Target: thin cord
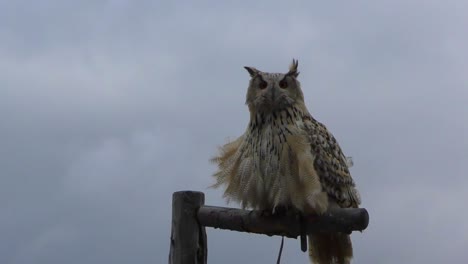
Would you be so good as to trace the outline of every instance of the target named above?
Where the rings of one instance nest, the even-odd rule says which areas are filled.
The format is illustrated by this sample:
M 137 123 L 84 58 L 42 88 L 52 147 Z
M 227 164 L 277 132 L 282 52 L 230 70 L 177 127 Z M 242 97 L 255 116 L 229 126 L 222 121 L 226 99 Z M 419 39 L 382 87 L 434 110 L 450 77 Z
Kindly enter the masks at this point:
M 280 247 L 278 256 L 277 260 L 277 264 L 280 264 L 282 252 L 284 243 L 284 235 L 282 238 Z

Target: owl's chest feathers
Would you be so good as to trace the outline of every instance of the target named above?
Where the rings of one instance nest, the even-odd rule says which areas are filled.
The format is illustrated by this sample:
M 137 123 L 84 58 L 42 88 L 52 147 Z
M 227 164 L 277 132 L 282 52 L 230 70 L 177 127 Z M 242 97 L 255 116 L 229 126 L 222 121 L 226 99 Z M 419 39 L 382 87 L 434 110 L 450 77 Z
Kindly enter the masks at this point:
M 263 114 L 259 113 L 251 120 L 246 135 L 247 147 L 251 149 L 252 155 L 257 155 L 263 166 L 271 166 L 275 167 L 276 164 L 268 164 L 267 160 L 278 162 L 281 154 L 286 148 L 289 148 L 288 142 L 288 138 L 293 135 L 298 134 L 303 130 L 303 124 L 302 117 L 297 110 L 282 110 L 284 111 L 275 112 L 268 114 Z
M 298 137 L 305 147 L 301 146 L 301 148 L 309 148 L 309 144 L 307 138 L 304 127 L 304 118 L 298 110 L 285 110 L 266 115 L 258 114 L 251 121 L 245 135 L 242 153 L 243 159 L 247 159 L 251 161 L 251 173 L 247 177 L 256 180 L 247 180 L 248 186 L 245 187 L 249 190 L 255 190 L 255 196 L 247 196 L 243 197 L 244 202 L 256 204 L 257 207 L 264 208 L 273 207 L 279 204 L 291 204 L 291 196 L 293 192 L 299 188 L 302 184 L 299 174 L 299 162 L 297 150 L 298 150 Z M 310 159 L 310 165 L 314 161 Z
M 279 205 L 291 205 L 303 211 L 310 198 L 321 192 L 321 185 L 313 167 L 315 157 L 311 150 L 310 131 L 310 117 L 295 109 L 286 109 L 282 111 L 265 114 L 258 113 L 252 116 L 249 126 L 243 136 L 223 147 L 222 155 L 215 159 L 221 169 L 215 174 L 218 180 L 217 185 L 227 183 L 225 196 L 240 202 L 242 206 L 261 209 L 274 208 Z

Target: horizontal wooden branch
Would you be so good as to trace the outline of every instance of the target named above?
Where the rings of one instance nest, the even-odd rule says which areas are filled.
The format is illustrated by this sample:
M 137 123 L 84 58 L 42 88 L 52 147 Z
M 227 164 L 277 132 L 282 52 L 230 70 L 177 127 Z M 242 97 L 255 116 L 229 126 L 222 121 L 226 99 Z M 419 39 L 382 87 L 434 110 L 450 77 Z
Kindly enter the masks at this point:
M 203 226 L 236 231 L 272 235 L 284 236 L 292 238 L 297 238 L 300 234 L 300 226 L 298 217 L 294 214 L 274 215 L 267 215 L 260 211 L 253 211 L 222 207 L 206 206 L 201 206 L 198 211 L 197 215 L 199 223 Z M 305 217 L 307 229 L 306 233 L 309 234 L 319 232 L 337 232 L 350 233 L 353 231 L 361 231 L 367 228 L 369 220 L 368 212 L 362 208 L 341 208 L 339 209 L 334 209 L 320 216 L 312 215 Z

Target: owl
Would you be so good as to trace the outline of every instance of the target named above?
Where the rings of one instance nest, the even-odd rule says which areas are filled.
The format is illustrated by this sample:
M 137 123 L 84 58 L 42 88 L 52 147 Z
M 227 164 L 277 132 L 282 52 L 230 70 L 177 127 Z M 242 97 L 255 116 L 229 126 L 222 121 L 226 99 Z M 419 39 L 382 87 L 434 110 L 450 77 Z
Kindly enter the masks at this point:
M 244 208 L 274 211 L 279 208 L 290 208 L 298 211 L 305 215 L 312 214 L 321 214 L 333 207 L 356 208 L 360 203 L 360 197 L 349 171 L 347 160 L 335 138 L 326 127 L 311 115 L 304 102 L 304 97 L 299 80 L 298 61 L 294 59 L 287 73 L 273 73 L 263 72 L 253 67 L 245 67 L 250 76 L 249 86 L 247 90 L 246 101 L 250 114 L 250 120 L 243 135 L 221 147 L 219 153 L 213 160 L 219 168 L 214 174 L 215 182 L 214 187 L 224 187 L 224 196 L 229 200 L 236 201 Z M 342 233 L 317 233 L 308 236 L 309 244 L 309 255 L 312 263 L 326 264 L 333 263 L 350 263 L 353 253 L 350 235 Z

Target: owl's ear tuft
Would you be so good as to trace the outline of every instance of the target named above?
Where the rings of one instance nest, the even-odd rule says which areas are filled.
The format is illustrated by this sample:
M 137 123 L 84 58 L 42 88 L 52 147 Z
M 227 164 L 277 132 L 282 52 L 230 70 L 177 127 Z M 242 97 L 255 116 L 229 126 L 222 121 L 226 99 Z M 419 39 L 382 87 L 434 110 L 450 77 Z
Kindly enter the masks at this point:
M 259 70 L 255 69 L 257 68 L 245 66 L 243 67 L 247 70 L 251 77 L 255 77 L 257 74 L 258 76 Z
M 294 77 L 298 77 L 298 76 L 300 72 L 298 70 L 298 60 L 293 59 L 293 60 L 289 67 L 289 71 L 286 75 L 292 76 Z

